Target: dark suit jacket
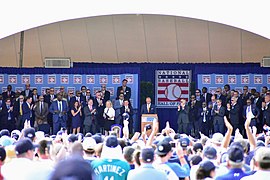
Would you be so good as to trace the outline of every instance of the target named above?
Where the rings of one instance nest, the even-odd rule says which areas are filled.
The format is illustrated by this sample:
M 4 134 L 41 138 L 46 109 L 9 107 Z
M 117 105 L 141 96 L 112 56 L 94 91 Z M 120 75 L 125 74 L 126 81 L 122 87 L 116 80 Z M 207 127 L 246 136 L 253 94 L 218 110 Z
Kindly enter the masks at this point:
M 94 121 L 95 123 L 96 119 L 97 110 L 96 107 L 94 106 L 92 106 L 92 112 L 95 108 L 96 110 L 94 113 L 91 113 L 89 107 L 87 106 L 85 106 L 83 110 L 84 112 L 85 117 L 84 120 L 84 125 L 91 126 Z
M 201 101 L 204 102 L 205 102 L 205 98 L 206 100 L 206 104 L 208 105 L 208 104 L 211 100 L 212 94 L 208 93 L 205 94 L 207 95 L 203 94 L 202 93 Z M 206 98 L 205 97 L 206 95 Z
M 205 114 L 206 122 L 210 122 L 209 121 L 211 117 L 211 109 L 207 108 L 205 112 L 204 113 L 203 108 L 199 108 L 198 111 L 199 122 L 201 122 L 202 123 L 204 118 L 204 114 Z
M 53 114 L 53 122 L 56 123 L 59 121 L 60 116 L 62 116 L 62 117 L 65 122 L 67 119 L 67 113 L 69 109 L 66 101 L 62 100 L 62 112 L 63 113 L 59 112 L 58 106 L 58 102 L 56 99 L 55 102 L 54 100 L 49 108 L 49 112 Z
M 8 120 L 8 111 L 6 103 L 4 103 L 2 104 L 1 119 L 1 123 L 4 123 L 2 122 L 6 123 Z M 12 120 L 14 120 L 14 116 L 15 118 L 14 113 L 14 108 L 12 104 L 11 103 L 10 107 L 13 107 L 13 111 L 10 111 L 11 119 Z
M 34 95 L 33 94 L 29 97 L 32 97 L 32 104 L 36 104 L 37 103 L 39 99 L 39 95 L 36 95 L 36 98 L 34 102 Z
M 252 94 L 248 93 L 244 96 L 244 94 L 241 94 L 240 97 L 241 101 L 242 99 L 242 104 L 244 105 L 248 104 L 246 102 L 249 98 L 250 100 L 251 95 Z
M 131 88 L 127 86 L 126 87 L 126 88 L 124 92 L 124 99 L 127 100 L 125 99 L 129 100 L 131 96 Z M 120 93 L 121 89 L 122 91 L 122 86 L 121 86 L 117 88 L 117 99 L 119 97 Z
M 130 110 L 130 112 L 126 112 L 127 113 L 129 114 L 129 120 L 128 118 L 129 124 L 129 126 L 132 126 L 133 120 L 133 113 L 134 115 L 132 106 L 129 105 L 128 107 Z M 125 112 L 125 107 L 126 106 L 122 106 L 120 109 L 120 114 L 122 117 L 121 123 L 123 126 L 124 117 L 122 116 Z
M 151 103 L 150 105 L 150 109 L 149 113 L 148 112 L 147 108 L 147 104 L 143 104 L 141 108 L 141 116 L 142 114 L 157 114 L 156 107 L 155 105 Z
M 256 105 L 256 107 L 258 107 L 261 111 L 262 105 L 263 100 L 260 96 L 257 101 L 256 100 L 256 104 L 255 102 L 255 99 L 257 98 L 253 98 L 252 101 L 253 104 L 254 102 Z
M 106 103 L 109 99 L 110 101 L 110 92 L 106 90 L 105 89 L 104 100 Z M 119 96 L 118 95 L 118 97 L 119 97 Z
M 6 100 L 7 98 L 11 98 L 12 101 L 15 97 L 15 92 L 13 91 L 12 90 L 9 97 L 7 92 L 8 91 L 2 93 L 3 100 Z
M 23 116 L 22 114 L 22 118 L 23 124 L 25 120 L 30 120 L 32 117 L 32 111 L 29 107 L 27 103 L 28 102 L 24 102 L 22 106 Z
M 25 97 L 32 97 L 32 90 L 29 90 L 28 96 L 26 96 L 26 90 L 25 90 L 21 92 L 21 96 L 22 95 Z
M 189 121 L 192 122 L 197 121 L 198 119 L 198 111 L 201 106 L 201 101 L 196 101 L 195 105 L 193 106 L 191 105 L 191 101 L 188 102 L 189 109 L 190 107 L 189 112 Z
M 237 103 L 233 106 L 231 106 L 231 108 L 229 112 L 229 116 L 230 118 L 231 124 L 239 124 L 240 117 L 239 116 L 240 111 L 240 107 L 238 103 Z
M 53 101 L 51 99 L 51 95 L 49 94 L 47 95 L 45 95 L 44 98 L 44 102 L 48 103 L 49 108 L 50 106 Z M 56 96 L 56 95 L 53 95 L 55 100 Z
M 181 106 L 180 109 L 179 111 L 178 109 L 178 124 L 183 123 L 189 123 L 189 115 L 190 107 L 187 105 L 185 105 L 184 110 Z
M 226 96 L 225 96 L 221 94 L 219 98 L 216 94 L 215 97 L 216 95 L 216 99 L 218 99 L 222 100 L 222 106 L 224 106 L 225 107 L 227 102 L 226 101 Z
M 251 110 L 253 115 L 257 117 L 252 118 L 254 119 L 257 119 L 260 115 L 260 110 L 255 106 L 257 105 L 253 104 L 251 106 Z M 247 113 L 246 115 L 247 107 L 249 106 L 245 105 L 243 109 L 243 118 L 246 119 Z
M 263 122 L 269 126 L 270 126 L 270 102 L 267 107 L 268 108 L 264 108 L 263 111 Z
M 213 118 L 213 124 L 224 124 L 225 107 L 221 106 L 218 113 L 214 112 L 217 110 L 217 105 L 215 105 L 212 113 L 214 114 L 212 114 Z
M 38 124 L 39 124 L 39 120 L 43 121 L 42 122 L 42 124 L 47 123 L 47 116 L 49 112 L 48 105 L 46 102 L 43 102 L 43 107 L 41 112 L 40 109 L 41 111 L 40 106 L 40 102 L 37 102 L 35 105 L 34 111 L 35 113 L 35 119 Z

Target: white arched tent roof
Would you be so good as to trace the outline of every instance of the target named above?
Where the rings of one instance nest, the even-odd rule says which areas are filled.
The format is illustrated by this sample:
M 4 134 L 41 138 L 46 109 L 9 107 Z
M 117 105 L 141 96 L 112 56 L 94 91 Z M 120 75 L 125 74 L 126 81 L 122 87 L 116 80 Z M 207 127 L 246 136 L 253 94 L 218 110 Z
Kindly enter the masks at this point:
M 63 0 L 48 0 L 44 1 L 28 0 L 9 0 L 0 2 L 1 11 L 0 12 L 0 39 L 16 33 L 25 30 L 44 25 L 65 20 L 104 15 L 121 14 L 155 14 L 179 16 L 194 18 L 199 19 L 216 22 L 232 26 L 246 30 L 270 39 L 269 10 L 270 0 L 264 0 L 259 1 L 249 0 L 224 0 L 220 1 L 214 0 L 160 0 L 81 0 L 77 1 Z

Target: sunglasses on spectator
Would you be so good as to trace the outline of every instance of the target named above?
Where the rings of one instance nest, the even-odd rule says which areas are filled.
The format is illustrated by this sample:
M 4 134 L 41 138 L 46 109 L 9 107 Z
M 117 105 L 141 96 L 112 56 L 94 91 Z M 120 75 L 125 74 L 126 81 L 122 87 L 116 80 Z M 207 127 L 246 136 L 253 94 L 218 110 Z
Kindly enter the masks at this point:
M 89 93 L 91 92 L 87 92 L 85 93 Z
M 217 91 L 215 92 L 219 92 L 221 91 Z

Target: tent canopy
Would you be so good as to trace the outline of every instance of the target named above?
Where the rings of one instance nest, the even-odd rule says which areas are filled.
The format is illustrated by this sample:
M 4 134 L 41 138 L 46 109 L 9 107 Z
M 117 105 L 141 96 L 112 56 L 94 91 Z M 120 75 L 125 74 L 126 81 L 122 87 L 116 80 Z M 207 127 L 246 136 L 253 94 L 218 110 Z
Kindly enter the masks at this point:
M 232 26 L 246 30 L 270 39 L 270 26 L 268 25 L 269 17 L 268 9 L 270 4 L 270 1 L 266 0 L 259 1 L 243 0 L 222 0 L 224 1 L 208 0 L 201 1 L 195 0 L 190 0 L 186 1 L 182 0 L 117 0 L 83 0 L 79 1 L 53 0 L 42 1 L 30 0 L 12 0 L 0 2 L 1 9 L 0 14 L 0 22 L 1 26 L 0 35 L 0 39 L 24 30 L 56 22 L 73 19 L 105 15 L 122 14 L 153 14 L 181 16 L 216 22 Z

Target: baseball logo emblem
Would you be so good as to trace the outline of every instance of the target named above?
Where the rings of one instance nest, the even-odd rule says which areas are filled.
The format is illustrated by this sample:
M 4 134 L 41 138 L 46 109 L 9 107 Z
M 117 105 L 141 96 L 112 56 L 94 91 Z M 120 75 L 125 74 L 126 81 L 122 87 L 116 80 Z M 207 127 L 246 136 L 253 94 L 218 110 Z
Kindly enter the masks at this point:
M 180 98 L 181 94 L 181 88 L 176 84 L 170 84 L 170 85 L 166 87 L 165 91 L 165 95 L 167 99 L 172 100 L 178 100 L 176 99 Z

